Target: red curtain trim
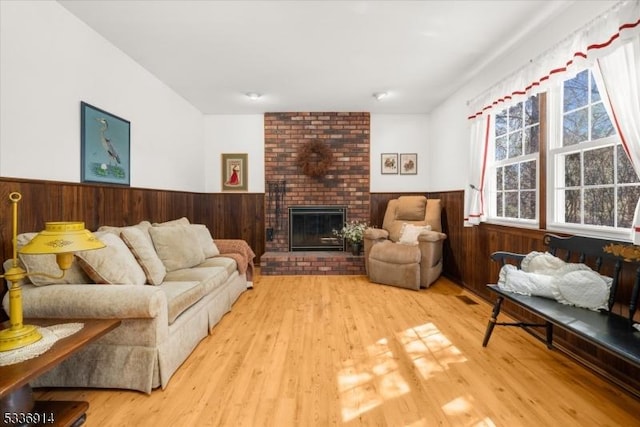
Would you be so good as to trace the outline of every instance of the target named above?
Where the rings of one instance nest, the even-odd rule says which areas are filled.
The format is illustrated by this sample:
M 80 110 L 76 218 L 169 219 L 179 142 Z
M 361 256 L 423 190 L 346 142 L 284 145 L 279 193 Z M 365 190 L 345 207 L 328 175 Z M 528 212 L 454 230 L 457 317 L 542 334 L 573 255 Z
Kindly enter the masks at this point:
M 565 72 L 569 66 L 573 64 L 573 58 L 578 57 L 587 58 L 587 53 L 580 52 L 576 52 L 570 60 L 562 67 L 550 70 L 546 75 L 526 86 L 524 90 L 515 91 L 510 94 L 498 99 L 491 104 L 484 107 L 480 111 L 467 117 L 471 120 L 480 116 L 485 113 L 484 112 L 493 108 L 499 104 L 511 99 L 515 95 L 526 95 L 532 88 L 549 79 L 552 75 Z M 640 18 L 633 23 L 628 23 L 620 26 L 618 32 L 614 34 L 606 41 L 602 43 L 592 44 L 587 47 L 587 52 L 607 47 L 614 41 L 620 37 L 620 33 L 624 30 L 635 28 L 640 25 Z

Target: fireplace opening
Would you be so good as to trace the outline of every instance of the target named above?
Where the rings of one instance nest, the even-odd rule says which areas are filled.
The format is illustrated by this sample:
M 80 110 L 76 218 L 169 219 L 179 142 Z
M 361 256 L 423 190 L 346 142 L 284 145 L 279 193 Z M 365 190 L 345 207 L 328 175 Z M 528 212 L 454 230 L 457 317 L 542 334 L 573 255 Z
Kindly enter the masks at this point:
M 341 239 L 333 234 L 333 230 L 340 230 L 343 226 L 345 221 L 347 208 L 344 206 L 293 206 L 289 208 L 289 251 L 344 251 L 344 245 Z

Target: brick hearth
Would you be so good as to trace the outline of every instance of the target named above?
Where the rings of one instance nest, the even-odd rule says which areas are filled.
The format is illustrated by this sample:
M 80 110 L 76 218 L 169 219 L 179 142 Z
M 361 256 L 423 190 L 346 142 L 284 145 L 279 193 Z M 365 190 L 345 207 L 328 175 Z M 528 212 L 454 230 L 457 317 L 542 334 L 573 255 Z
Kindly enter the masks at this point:
M 260 272 L 264 275 L 356 275 L 365 274 L 365 269 L 363 255 L 355 256 L 348 252 L 312 251 L 298 251 L 294 252 L 265 252 L 260 259 Z
M 357 257 L 345 252 L 289 252 L 288 229 L 288 206 L 342 205 L 347 207 L 347 220 L 369 221 L 370 199 L 369 189 L 370 175 L 370 114 L 365 112 L 301 112 L 297 113 L 265 113 L 265 182 L 268 186 L 270 182 L 286 183 L 286 192 L 279 205 L 279 214 L 276 218 L 275 205 L 267 190 L 265 197 L 265 227 L 273 229 L 272 239 L 266 242 L 266 253 L 260 258 L 261 274 L 364 274 L 363 256 Z M 314 178 L 303 174 L 297 164 L 298 150 L 306 143 L 319 140 L 327 144 L 333 155 L 332 162 L 324 177 Z

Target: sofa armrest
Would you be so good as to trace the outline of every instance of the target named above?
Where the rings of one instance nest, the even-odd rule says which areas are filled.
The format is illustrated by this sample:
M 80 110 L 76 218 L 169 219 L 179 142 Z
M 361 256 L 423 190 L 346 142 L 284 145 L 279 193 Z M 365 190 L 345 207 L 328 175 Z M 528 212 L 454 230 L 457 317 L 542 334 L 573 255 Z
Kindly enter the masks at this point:
M 25 317 L 44 318 L 116 318 L 120 319 L 139 318 L 152 318 L 159 317 L 163 312 L 167 313 L 167 303 L 165 294 L 158 287 L 143 285 L 129 285 L 64 284 L 43 286 L 24 285 L 22 289 L 23 311 Z M 7 294 L 3 302 L 6 311 L 9 303 Z

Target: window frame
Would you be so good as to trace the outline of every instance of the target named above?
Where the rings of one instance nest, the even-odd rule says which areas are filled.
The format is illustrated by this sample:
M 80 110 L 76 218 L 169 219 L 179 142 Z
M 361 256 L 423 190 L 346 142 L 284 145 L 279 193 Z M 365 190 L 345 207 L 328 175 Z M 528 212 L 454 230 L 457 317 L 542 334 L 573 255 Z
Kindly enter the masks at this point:
M 546 139 L 544 119 L 546 115 L 546 93 L 538 93 L 538 112 L 539 116 L 538 127 L 539 131 L 538 140 L 538 149 L 536 153 L 528 154 L 496 161 L 495 156 L 495 124 L 497 115 L 519 103 L 524 104 L 530 97 L 492 113 L 491 125 L 488 131 L 491 138 L 487 148 L 487 158 L 491 159 L 487 166 L 489 194 L 487 208 L 487 223 L 501 225 L 532 229 L 543 228 L 545 211 L 543 208 L 546 204 L 543 189 L 542 178 L 546 162 L 541 154 L 545 151 Z M 535 183 L 536 181 L 535 214 L 535 219 L 525 219 L 509 217 L 497 217 L 497 182 L 496 173 L 498 168 L 518 163 L 523 163 L 531 160 L 535 162 L 536 170 Z M 523 128 L 528 127 L 523 124 Z
M 488 131 L 492 137 L 487 148 L 487 171 L 488 177 L 486 183 L 488 189 L 486 209 L 487 214 L 486 223 L 528 229 L 537 229 L 564 234 L 581 235 L 623 241 L 631 241 L 631 229 L 627 228 L 558 222 L 556 213 L 557 197 L 556 184 L 557 162 L 561 155 L 571 152 L 577 152 L 610 146 L 618 147 L 621 142 L 617 134 L 594 141 L 585 142 L 561 148 L 562 138 L 563 103 L 562 94 L 562 83 L 576 75 L 567 76 L 560 84 L 549 88 L 545 92 L 538 93 L 540 121 L 539 148 L 536 169 L 537 195 L 536 203 L 537 205 L 536 220 L 526 220 L 496 216 L 497 197 L 496 180 L 496 168 L 514 159 L 495 161 L 495 117 L 510 107 L 503 108 L 492 114 L 491 127 Z M 624 183 L 619 184 L 616 177 L 613 186 L 617 198 L 617 189 L 628 184 Z M 518 157 L 516 161 L 523 161 L 524 157 Z M 613 148 L 615 158 L 617 148 Z M 583 189 L 585 184 L 581 183 Z
M 559 160 L 569 153 L 582 153 L 600 148 L 613 147 L 614 151 L 614 162 L 617 166 L 616 153 L 621 142 L 617 132 L 613 135 L 596 140 L 591 140 L 564 147 L 562 146 L 563 120 L 563 95 L 562 86 L 563 82 L 575 76 L 569 76 L 556 86 L 550 88 L 546 91 L 547 99 L 547 113 L 545 120 L 549 130 L 548 137 L 545 142 L 546 157 L 548 164 L 544 181 L 548 189 L 546 193 L 546 229 L 550 231 L 569 234 L 576 234 L 608 239 L 630 241 L 631 229 L 611 226 L 559 222 L 559 201 L 557 179 L 560 168 Z M 614 176 L 613 190 L 615 195 L 619 187 L 624 185 L 619 185 Z M 591 68 L 586 68 L 579 71 L 590 70 L 589 78 L 593 80 Z M 578 188 L 585 189 L 584 180 Z M 581 197 L 582 206 L 584 206 L 584 197 Z M 581 215 L 581 220 L 584 220 L 584 215 Z

